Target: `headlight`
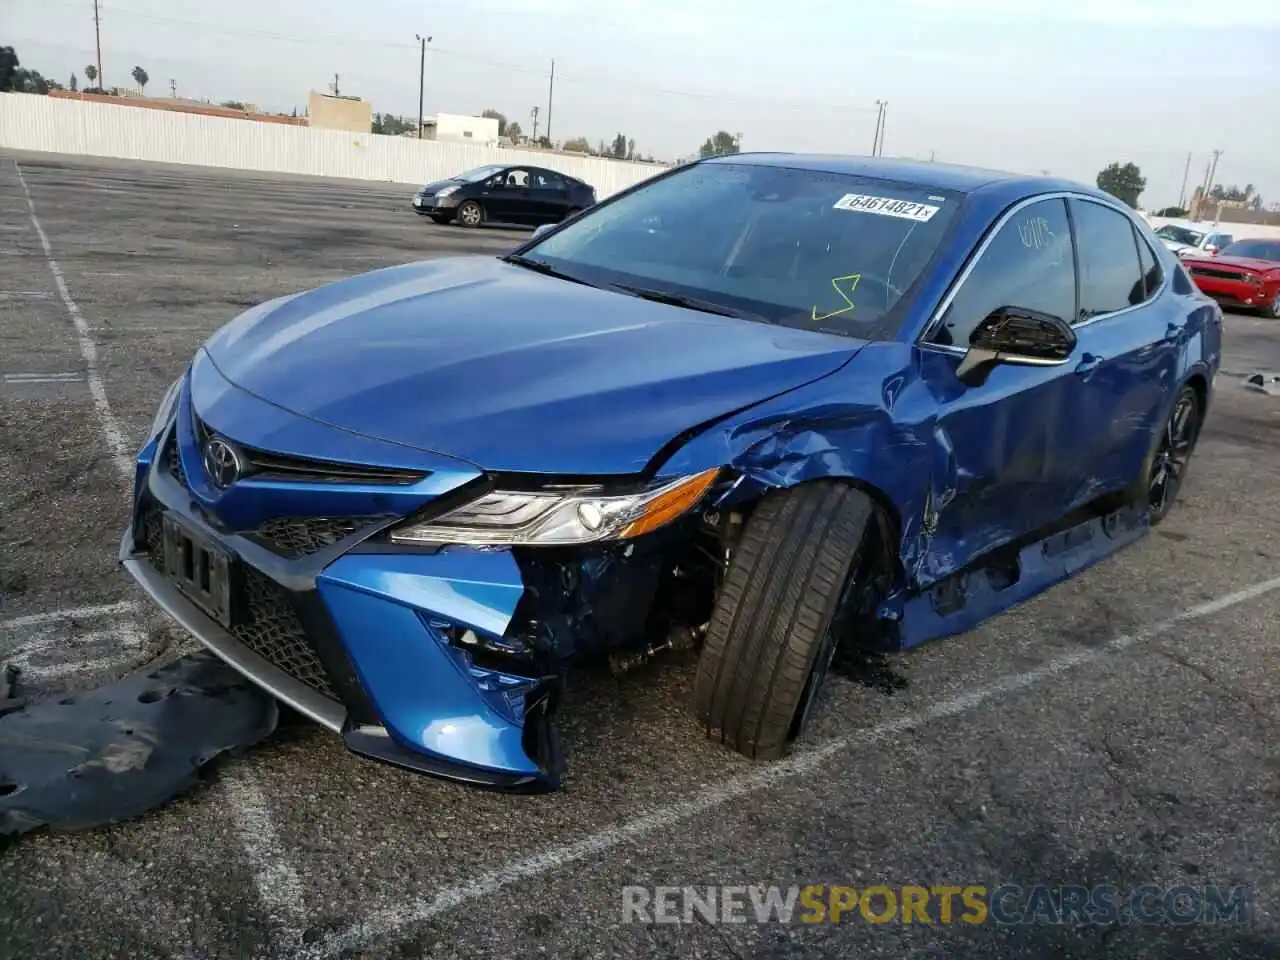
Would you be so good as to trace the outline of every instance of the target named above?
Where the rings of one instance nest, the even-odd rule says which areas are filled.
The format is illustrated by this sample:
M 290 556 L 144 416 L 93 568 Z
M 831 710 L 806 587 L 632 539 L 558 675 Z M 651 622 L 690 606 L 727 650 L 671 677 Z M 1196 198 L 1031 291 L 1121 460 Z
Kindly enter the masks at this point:
M 718 467 L 633 494 L 609 496 L 589 488 L 546 489 L 535 492 L 497 491 L 482 496 L 442 516 L 423 523 L 409 523 L 390 531 L 392 542 L 509 546 L 524 545 L 553 546 L 632 538 L 662 527 L 694 507 L 719 475 Z
M 149 438 L 157 436 L 168 424 L 172 418 L 176 407 L 180 388 L 184 377 L 180 377 L 169 386 L 158 408 L 149 432 Z
M 459 187 L 455 186 L 449 186 L 451 187 L 446 187 L 436 193 L 436 198 L 441 198 L 449 196 L 458 191 Z

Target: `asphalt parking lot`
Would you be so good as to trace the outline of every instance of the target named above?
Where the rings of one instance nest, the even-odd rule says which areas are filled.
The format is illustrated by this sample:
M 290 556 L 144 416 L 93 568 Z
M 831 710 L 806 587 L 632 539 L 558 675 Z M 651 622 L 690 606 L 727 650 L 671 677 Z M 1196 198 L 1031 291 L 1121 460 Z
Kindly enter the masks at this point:
M 624 678 L 582 676 L 562 720 L 571 773 L 563 793 L 530 799 L 481 793 L 360 761 L 319 728 L 292 724 L 176 802 L 134 821 L 83 833 L 33 833 L 0 851 L 0 957 L 877 957 L 1278 957 L 1280 949 L 1280 399 L 1246 391 L 1234 374 L 1280 368 L 1280 324 L 1233 315 L 1216 400 L 1180 504 L 1163 527 L 1127 551 L 973 632 L 890 660 L 877 675 L 835 680 L 805 748 L 780 765 L 751 765 L 703 741 L 688 711 L 693 661 L 667 658 Z M 437 226 L 409 211 L 409 188 L 36 155 L 0 158 L 0 571 L 0 661 L 17 662 L 36 693 L 88 686 L 184 648 L 184 638 L 145 608 L 116 561 L 131 457 L 164 390 L 207 334 L 257 301 L 364 270 L 428 257 L 504 251 L 527 234 Z M 840 924 L 622 923 L 623 886 L 970 885 L 1250 888 L 1248 922 L 1097 926 L 873 923 L 857 915 Z

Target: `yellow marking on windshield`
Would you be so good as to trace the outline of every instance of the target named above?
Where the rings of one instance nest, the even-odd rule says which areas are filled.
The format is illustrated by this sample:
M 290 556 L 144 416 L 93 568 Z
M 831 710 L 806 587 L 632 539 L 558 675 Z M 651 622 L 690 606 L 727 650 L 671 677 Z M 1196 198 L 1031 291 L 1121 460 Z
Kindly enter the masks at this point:
M 831 284 L 833 288 L 845 302 L 846 306 L 822 314 L 818 314 L 818 307 L 814 304 L 811 315 L 813 322 L 818 322 L 853 311 L 855 307 L 851 297 L 856 289 L 861 276 L 859 273 L 850 275 L 833 278 Z M 841 289 L 840 283 L 848 283 L 848 290 Z

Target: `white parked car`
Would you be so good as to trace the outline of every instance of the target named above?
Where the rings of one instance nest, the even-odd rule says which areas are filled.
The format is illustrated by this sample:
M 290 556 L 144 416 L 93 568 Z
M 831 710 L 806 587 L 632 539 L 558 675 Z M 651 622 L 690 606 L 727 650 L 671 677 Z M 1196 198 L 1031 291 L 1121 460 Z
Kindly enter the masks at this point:
M 1191 254 L 1214 256 L 1225 246 L 1233 242 L 1234 236 L 1215 227 L 1189 221 L 1173 221 L 1156 228 L 1155 233 L 1167 247 L 1180 257 Z

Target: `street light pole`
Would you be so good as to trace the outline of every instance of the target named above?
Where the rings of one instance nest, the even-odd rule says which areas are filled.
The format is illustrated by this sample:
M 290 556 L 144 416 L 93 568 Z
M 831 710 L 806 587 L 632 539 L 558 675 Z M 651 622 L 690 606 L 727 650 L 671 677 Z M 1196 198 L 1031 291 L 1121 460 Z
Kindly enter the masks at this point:
M 420 61 L 418 125 L 417 130 L 419 139 L 423 139 L 424 119 L 424 87 L 425 65 L 425 46 L 432 38 L 415 34 L 415 38 L 420 42 Z

